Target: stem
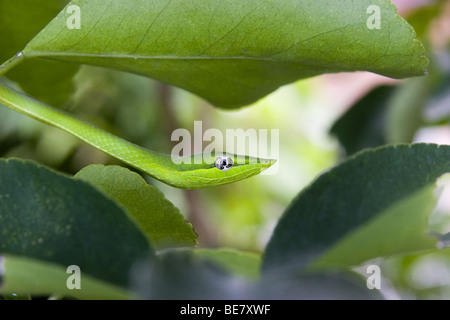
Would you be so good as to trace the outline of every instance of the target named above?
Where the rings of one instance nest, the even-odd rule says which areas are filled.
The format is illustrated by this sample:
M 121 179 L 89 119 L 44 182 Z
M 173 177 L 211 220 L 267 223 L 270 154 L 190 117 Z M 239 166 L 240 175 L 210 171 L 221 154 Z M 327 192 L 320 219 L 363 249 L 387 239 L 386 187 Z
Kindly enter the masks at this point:
M 21 53 L 23 52 L 20 52 L 5 62 L 1 65 L 0 66 L 0 77 L 5 75 L 8 71 L 12 69 L 16 66 L 21 63 L 24 58 L 24 55 Z

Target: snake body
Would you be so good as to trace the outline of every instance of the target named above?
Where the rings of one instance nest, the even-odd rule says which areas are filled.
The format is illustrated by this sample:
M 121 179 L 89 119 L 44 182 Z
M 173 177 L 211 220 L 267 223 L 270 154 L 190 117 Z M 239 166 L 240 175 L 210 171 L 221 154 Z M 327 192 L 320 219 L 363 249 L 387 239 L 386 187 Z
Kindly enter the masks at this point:
M 195 189 L 222 185 L 245 179 L 258 174 L 272 165 L 276 160 L 256 158 L 257 157 L 242 156 L 228 153 L 196 154 L 180 158 L 175 163 L 172 159 L 171 155 L 158 153 L 138 146 L 99 128 L 70 114 L 42 103 L 3 85 L 0 85 L 0 103 L 14 110 L 45 123 L 63 130 L 79 138 L 85 142 L 102 151 L 147 174 L 154 178 L 174 187 L 186 189 Z M 224 155 L 232 160 L 233 166 L 224 170 L 217 169 L 213 161 Z

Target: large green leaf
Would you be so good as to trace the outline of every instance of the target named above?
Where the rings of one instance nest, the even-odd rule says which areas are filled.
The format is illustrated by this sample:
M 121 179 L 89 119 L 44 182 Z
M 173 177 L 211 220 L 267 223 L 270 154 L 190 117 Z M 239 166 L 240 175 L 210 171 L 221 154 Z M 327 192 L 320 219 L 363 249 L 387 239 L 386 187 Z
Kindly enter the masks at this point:
M 122 167 L 118 166 L 91 165 L 78 172 L 75 177 L 81 180 L 89 182 L 123 205 L 138 224 L 143 232 L 148 236 L 152 243 L 159 248 L 187 246 L 192 246 L 196 245 L 197 235 L 192 226 L 174 205 L 164 197 L 164 195 L 156 188 L 147 184 L 145 180 L 136 173 Z
M 436 247 L 436 239 L 432 238 L 425 233 L 427 223 L 427 219 L 435 207 L 437 200 L 434 196 L 434 186 L 427 187 L 398 202 L 368 221 L 363 225 L 353 230 L 325 252 L 318 260 L 313 263 L 312 268 L 346 267 L 357 265 L 363 261 L 371 259 L 375 257 L 395 254 L 399 254 L 411 251 L 429 250 Z M 379 235 L 387 235 L 382 237 Z
M 366 70 L 397 78 L 424 75 L 428 61 L 412 27 L 396 13 L 396 7 L 388 0 L 245 0 L 198 0 L 194 1 L 174 0 L 110 0 L 100 1 L 75 0 L 68 4 L 80 7 L 80 29 L 67 28 L 77 17 L 73 11 L 64 10 L 22 50 L 25 58 L 45 58 L 104 66 L 141 74 L 175 85 L 195 93 L 221 107 L 237 107 L 251 103 L 283 85 L 298 79 L 331 72 Z M 380 10 L 380 29 L 367 28 L 375 12 L 368 10 L 377 6 Z
M 14 1 L 4 0 L 0 0 L 0 32 L 1 36 L 0 47 L 0 61 L 4 61 L 17 53 L 42 29 L 60 12 L 69 1 L 67 0 L 48 0 L 44 1 L 28 0 L 18 0 Z M 18 82 L 25 91 L 38 99 L 55 106 L 59 106 L 66 102 L 73 89 L 71 80 L 78 69 L 78 65 L 53 61 L 40 61 L 30 60 L 19 66 L 8 74 L 8 78 Z
M 54 263 L 64 266 L 78 265 L 83 273 L 104 281 L 123 286 L 127 285 L 130 267 L 139 259 L 153 253 L 148 241 L 139 228 L 118 205 L 88 183 L 70 178 L 29 161 L 11 160 L 0 160 L 0 254 L 12 254 Z
M 430 191 L 438 177 L 450 171 L 450 147 L 424 144 L 383 147 L 359 153 L 322 175 L 311 185 L 301 192 L 282 216 L 267 247 L 263 261 L 263 268 L 269 269 L 292 264 L 302 267 L 311 266 L 316 262 L 320 267 L 336 267 L 356 265 L 369 259 L 396 253 L 409 252 L 434 248 L 437 241 L 424 235 L 428 228 L 427 219 L 432 211 L 435 200 Z

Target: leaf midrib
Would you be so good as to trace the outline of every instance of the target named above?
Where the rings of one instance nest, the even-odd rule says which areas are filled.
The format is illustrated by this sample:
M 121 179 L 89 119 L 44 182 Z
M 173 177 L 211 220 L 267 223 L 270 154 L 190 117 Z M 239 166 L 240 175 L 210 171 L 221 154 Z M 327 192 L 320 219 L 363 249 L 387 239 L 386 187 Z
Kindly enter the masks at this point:
M 44 52 L 34 51 L 27 53 L 25 49 L 23 53 L 25 57 L 31 58 L 34 57 L 58 57 L 56 56 L 65 57 L 81 57 L 104 58 L 134 59 L 135 60 L 139 59 L 152 60 L 253 60 L 260 61 L 281 62 L 285 62 L 287 61 L 271 58 L 260 57 L 240 56 L 216 56 L 218 57 L 210 56 L 158 56 L 146 55 L 124 54 L 108 54 L 92 53 L 60 52 Z

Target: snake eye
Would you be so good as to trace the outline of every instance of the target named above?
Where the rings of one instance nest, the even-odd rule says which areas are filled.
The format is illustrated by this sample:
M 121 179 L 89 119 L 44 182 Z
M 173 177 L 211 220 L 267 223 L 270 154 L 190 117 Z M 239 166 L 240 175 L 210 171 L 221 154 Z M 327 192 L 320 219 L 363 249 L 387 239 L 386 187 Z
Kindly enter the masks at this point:
M 230 169 L 233 165 L 234 164 L 233 160 L 229 157 L 225 155 L 221 155 L 223 156 L 218 157 L 215 162 L 215 167 L 222 171 L 226 171 Z

